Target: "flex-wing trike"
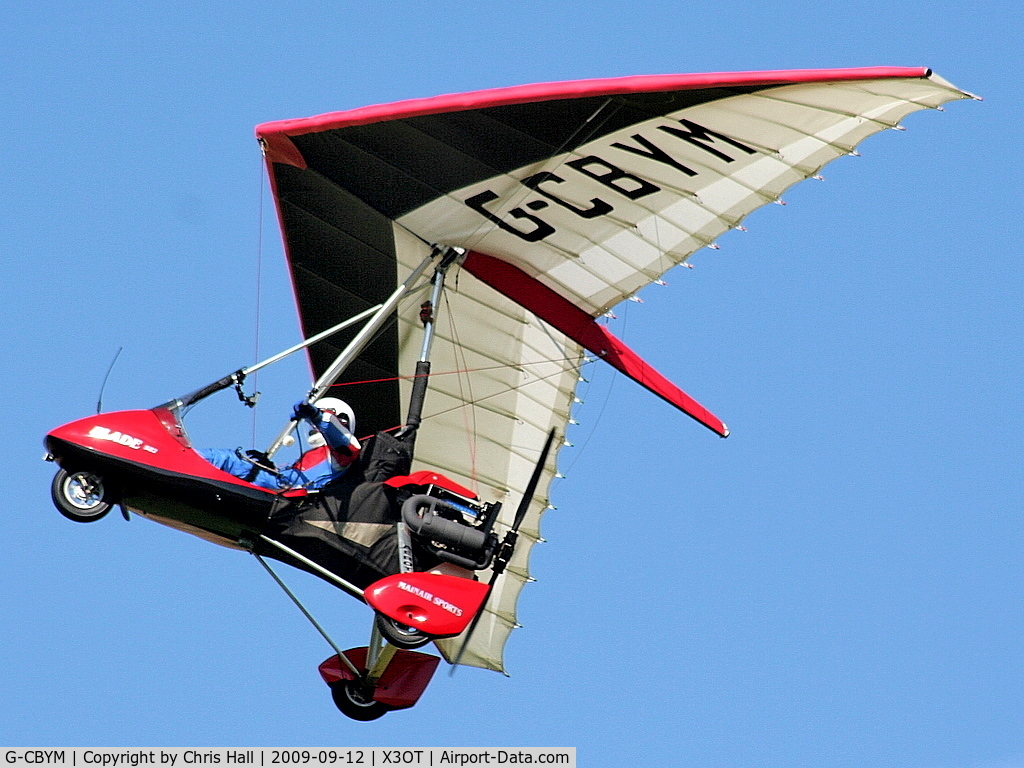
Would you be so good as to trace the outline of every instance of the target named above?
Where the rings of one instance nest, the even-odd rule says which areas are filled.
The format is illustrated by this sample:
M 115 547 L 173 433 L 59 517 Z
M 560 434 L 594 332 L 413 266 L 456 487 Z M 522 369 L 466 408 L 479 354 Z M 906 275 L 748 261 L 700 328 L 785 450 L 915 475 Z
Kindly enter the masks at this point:
M 232 386 L 250 406 L 255 398 L 244 396 L 242 382 L 256 370 L 362 320 L 366 324 L 308 393 L 315 400 L 334 382 L 396 308 L 428 265 L 440 256 L 432 278 L 432 306 L 436 306 L 448 266 L 461 254 L 457 250 L 436 248 L 387 301 L 250 368 L 241 369 L 183 397 L 149 409 L 101 413 L 60 426 L 46 436 L 47 459 L 60 465 L 52 485 L 52 498 L 60 513 L 76 522 L 93 522 L 118 505 L 126 518 L 135 513 L 215 543 L 252 552 L 337 652 L 319 667 L 339 709 L 354 720 L 373 720 L 390 710 L 414 706 L 441 659 L 415 650 L 433 640 L 472 634 L 494 584 L 513 554 L 519 529 L 548 456 L 554 432 L 550 433 L 511 527 L 500 540 L 494 527 L 501 504 L 481 502 L 470 490 L 434 471 L 411 472 L 412 454 L 429 375 L 433 314 L 424 314 L 424 344 L 405 425 L 393 435 L 383 431 L 366 441 L 359 457 L 340 480 L 318 490 L 297 487 L 281 491 L 268 490 L 217 469 L 194 450 L 182 420 L 183 412 L 200 400 Z M 317 575 L 370 606 L 375 612 L 368 645 L 342 652 L 267 562 L 269 557 Z M 292 421 L 258 461 L 274 470 L 271 458 L 296 425 Z M 489 582 L 479 580 L 478 572 L 491 571 Z
M 433 284 L 406 417 L 400 417 L 402 385 L 363 388 L 358 409 L 375 412 L 373 431 L 402 424 L 396 435 L 379 431 L 340 484 L 314 492 L 299 487 L 273 493 L 216 470 L 193 450 L 180 420 L 185 409 L 214 392 L 237 386 L 257 367 L 240 370 L 184 397 L 149 410 L 102 414 L 65 425 L 47 436 L 49 455 L 61 465 L 52 490 L 57 507 L 74 520 L 95 520 L 114 505 L 235 548 L 311 571 L 369 604 L 376 613 L 368 646 L 339 654 L 321 670 L 347 714 L 366 719 L 415 702 L 438 662 L 414 649 L 436 638 L 444 657 L 500 670 L 501 646 L 515 623 L 515 602 L 543 505 L 530 498 L 554 474 L 545 448 L 531 476 L 531 455 L 550 427 L 567 424 L 584 349 L 724 438 L 727 426 L 613 336 L 598 318 L 688 259 L 797 183 L 915 111 L 970 97 L 926 68 L 888 68 L 662 75 L 527 85 L 374 106 L 258 126 L 303 326 L 320 331 L 347 312 L 378 304 L 352 320 L 366 322 L 333 363 L 325 344 L 309 355 L 319 378 L 308 396 L 318 399 L 354 361 L 346 383 L 356 382 L 355 369 L 412 375 L 415 318 L 402 316 L 359 361 L 355 359 L 393 316 L 402 297 Z M 455 317 L 436 359 L 452 363 L 458 385 L 431 387 L 442 406 L 420 434 L 422 464 L 460 477 L 495 499 L 524 494 L 514 517 L 429 469 L 413 472 L 412 457 L 428 380 L 433 323 L 446 270 L 457 261 L 466 280 L 445 299 Z M 414 264 L 430 251 L 398 289 L 399 270 Z M 288 435 L 286 429 L 265 453 L 271 458 Z M 515 562 L 509 562 L 521 522 L 523 531 Z M 461 449 L 452 438 L 460 430 L 471 433 Z M 434 263 L 433 280 L 420 280 Z M 468 250 L 431 246 L 439 241 Z

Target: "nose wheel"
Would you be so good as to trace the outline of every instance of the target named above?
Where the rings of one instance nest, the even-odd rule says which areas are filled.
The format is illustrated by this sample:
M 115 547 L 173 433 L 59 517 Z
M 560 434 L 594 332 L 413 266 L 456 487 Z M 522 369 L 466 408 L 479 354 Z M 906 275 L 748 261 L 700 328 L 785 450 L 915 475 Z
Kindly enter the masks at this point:
M 84 471 L 70 472 L 61 468 L 56 474 L 51 486 L 51 494 L 54 505 L 63 516 L 73 521 L 82 523 L 98 521 L 107 514 L 114 503 L 111 491 L 100 476 L 94 473 Z

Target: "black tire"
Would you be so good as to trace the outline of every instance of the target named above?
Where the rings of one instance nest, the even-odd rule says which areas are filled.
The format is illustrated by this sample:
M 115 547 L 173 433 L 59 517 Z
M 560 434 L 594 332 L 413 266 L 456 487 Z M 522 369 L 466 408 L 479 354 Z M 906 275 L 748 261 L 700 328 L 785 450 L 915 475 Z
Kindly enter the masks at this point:
M 69 472 L 64 469 L 58 469 L 51 486 L 51 497 L 56 508 L 66 518 L 79 523 L 94 522 L 104 517 L 115 503 L 110 489 L 99 475 L 85 471 Z
M 355 720 L 364 722 L 378 719 L 391 710 L 390 706 L 366 697 L 359 681 L 347 680 L 341 680 L 331 685 L 332 697 L 337 708 L 348 717 Z
M 375 619 L 377 628 L 389 643 L 403 649 L 415 649 L 429 643 L 432 638 L 413 628 L 404 625 L 378 612 Z

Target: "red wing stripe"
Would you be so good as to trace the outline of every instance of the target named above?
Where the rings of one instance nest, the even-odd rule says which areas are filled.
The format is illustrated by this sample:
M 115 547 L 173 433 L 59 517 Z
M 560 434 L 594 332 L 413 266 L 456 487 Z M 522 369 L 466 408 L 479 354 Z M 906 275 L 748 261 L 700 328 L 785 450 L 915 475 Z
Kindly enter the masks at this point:
M 916 67 L 867 67 L 860 68 L 629 76 L 625 77 L 531 84 L 431 97 L 370 106 L 306 118 L 268 122 L 257 126 L 256 135 L 267 142 L 276 162 L 287 162 L 304 168 L 304 162 L 289 141 L 278 141 L 277 137 L 295 136 L 325 130 L 440 113 L 557 99 L 609 96 L 620 94 L 737 86 L 768 86 L 801 83 L 897 78 L 925 78 L 931 75 L 931 69 Z
M 476 252 L 470 252 L 463 263 L 463 268 L 485 283 L 533 313 L 627 376 L 723 437 L 728 436 L 728 429 L 722 421 L 648 364 L 619 339 L 598 323 L 588 314 L 557 293 L 518 268 L 499 259 Z

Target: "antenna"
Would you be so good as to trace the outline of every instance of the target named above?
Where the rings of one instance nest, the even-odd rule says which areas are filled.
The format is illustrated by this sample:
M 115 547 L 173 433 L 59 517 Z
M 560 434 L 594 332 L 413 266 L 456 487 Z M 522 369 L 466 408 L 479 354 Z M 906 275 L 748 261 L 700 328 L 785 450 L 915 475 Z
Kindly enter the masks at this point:
M 102 400 L 103 394 L 107 381 L 116 361 L 123 349 L 122 345 L 115 354 L 107 370 L 102 382 L 97 403 L 97 414 L 102 411 Z

